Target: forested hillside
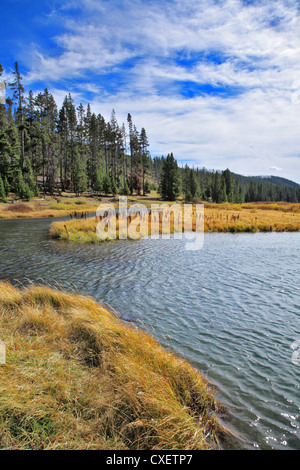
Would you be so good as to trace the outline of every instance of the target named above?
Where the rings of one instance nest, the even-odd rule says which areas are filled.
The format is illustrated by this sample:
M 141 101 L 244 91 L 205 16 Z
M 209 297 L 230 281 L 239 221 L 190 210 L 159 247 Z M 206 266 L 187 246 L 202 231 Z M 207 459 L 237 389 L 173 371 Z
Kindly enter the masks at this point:
M 198 199 L 220 203 L 225 201 L 239 203 L 257 201 L 277 201 L 300 202 L 300 186 L 279 178 L 249 178 L 233 174 L 227 169 L 222 172 L 196 168 L 180 168 L 172 153 L 165 157 L 151 156 L 149 150 L 149 142 L 145 128 L 137 129 L 132 116 L 128 113 L 126 123 L 119 124 L 114 109 L 108 122 L 101 114 L 95 114 L 89 105 L 80 104 L 76 106 L 71 94 L 66 95 L 62 107 L 58 109 L 53 96 L 48 89 L 35 95 L 32 91 L 25 92 L 22 76 L 16 61 L 13 74 L 14 78 L 7 86 L 6 100 L 5 104 L 0 104 L 0 200 L 5 201 L 9 193 L 15 193 L 19 198 L 27 200 L 42 193 L 55 194 L 71 191 L 79 195 L 88 191 L 98 195 L 103 194 L 133 194 L 144 195 L 156 189 L 164 199 L 173 200 L 182 195 L 187 200 Z M 0 76 L 4 73 L 0 64 Z

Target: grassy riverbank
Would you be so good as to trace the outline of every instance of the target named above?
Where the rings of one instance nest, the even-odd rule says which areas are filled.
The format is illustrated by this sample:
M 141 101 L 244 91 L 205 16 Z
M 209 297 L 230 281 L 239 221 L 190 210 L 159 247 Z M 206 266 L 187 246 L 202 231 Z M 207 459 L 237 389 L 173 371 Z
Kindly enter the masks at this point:
M 204 202 L 205 209 L 204 230 L 219 232 L 296 231 L 300 230 L 300 204 L 283 202 L 231 204 L 231 203 L 216 204 Z M 67 217 L 76 213 L 80 216 L 95 213 L 99 205 L 108 202 L 118 208 L 118 197 L 107 196 L 102 198 L 88 197 L 77 197 L 73 194 L 67 194 L 60 197 L 54 197 L 48 196 L 44 199 L 35 199 L 29 202 L 15 201 L 15 203 L 0 203 L 0 219 L 47 218 Z M 98 241 L 95 232 L 96 220 L 92 226 L 85 221 L 73 220 L 67 224 L 70 235 L 68 238 L 65 228 L 61 230 L 58 225 L 52 232 L 53 236 L 58 238 L 94 242 Z M 128 196 L 128 207 L 134 204 L 142 204 L 149 208 L 154 204 L 165 204 L 156 193 L 152 192 L 149 196 Z M 177 202 L 182 205 L 185 201 L 181 198 Z M 172 205 L 172 201 L 166 204 Z M 202 201 L 194 201 L 200 203 Z
M 19 290 L 6 283 L 0 283 L 0 339 L 6 343 L 6 364 L 0 366 L 0 449 L 171 449 L 175 450 L 212 449 L 216 444 L 216 436 L 221 432 L 215 416 L 218 407 L 211 388 L 201 374 L 186 361 L 165 350 L 148 334 L 135 327 L 126 325 L 106 308 L 89 298 L 36 286 Z
M 280 203 L 268 203 L 222 204 L 218 205 L 205 203 L 205 218 L 204 225 L 205 231 L 220 232 L 268 232 L 273 231 L 277 232 L 296 231 L 300 231 L 300 204 Z
M 103 203 L 110 203 L 118 208 L 118 195 L 115 199 L 112 195 L 108 196 L 97 197 L 93 195 L 78 197 L 73 193 L 63 193 L 63 196 L 47 196 L 44 198 L 35 198 L 28 202 L 16 199 L 14 194 L 11 194 L 6 203 L 0 201 L 0 219 L 17 219 L 40 218 L 53 218 L 64 217 L 72 215 L 76 212 L 80 214 L 83 212 L 88 214 L 95 213 L 99 205 Z M 128 196 L 128 205 L 137 203 L 142 204 L 148 207 L 155 203 L 161 204 L 163 202 L 156 192 L 151 192 L 153 193 L 146 196 Z
M 48 196 L 44 199 L 35 199 L 29 202 L 15 201 L 15 203 L 0 203 L 0 219 L 17 219 L 40 218 L 53 218 L 69 216 L 75 212 L 80 213 L 85 213 L 89 214 L 95 212 L 100 203 L 96 198 L 64 197 L 52 197 Z
M 230 204 L 223 204 L 219 205 L 206 203 L 204 214 L 204 232 L 229 232 L 233 233 L 244 232 L 267 232 L 300 231 L 300 204 L 272 203 Z M 95 243 L 99 242 L 96 232 L 96 226 L 99 221 L 96 217 L 86 220 L 72 220 L 65 222 L 57 222 L 52 225 L 50 232 L 51 237 L 58 239 L 78 242 Z M 171 234 L 174 230 L 174 220 L 171 216 Z M 151 234 L 150 216 L 149 218 L 148 233 Z M 119 235 L 117 222 L 117 239 Z M 162 223 L 159 231 L 163 231 Z

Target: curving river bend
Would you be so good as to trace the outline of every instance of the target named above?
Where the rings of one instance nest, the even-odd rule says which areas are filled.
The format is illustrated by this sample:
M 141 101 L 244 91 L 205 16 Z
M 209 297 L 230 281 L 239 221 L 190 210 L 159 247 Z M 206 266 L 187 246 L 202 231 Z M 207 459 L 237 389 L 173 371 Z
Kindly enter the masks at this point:
M 217 396 L 227 407 L 226 425 L 239 434 L 237 447 L 255 449 L 300 449 L 299 423 L 300 397 L 300 287 L 300 233 L 214 234 L 205 234 L 204 247 L 199 251 L 186 251 L 183 240 L 164 240 L 120 241 L 98 245 L 75 245 L 48 239 L 47 233 L 52 220 L 26 220 L 0 221 L 0 280 L 9 280 L 15 285 L 32 282 L 54 286 L 58 283 L 65 289 L 89 295 L 112 306 L 127 320 L 133 321 L 146 328 L 166 346 L 173 348 L 189 360 L 215 384 Z

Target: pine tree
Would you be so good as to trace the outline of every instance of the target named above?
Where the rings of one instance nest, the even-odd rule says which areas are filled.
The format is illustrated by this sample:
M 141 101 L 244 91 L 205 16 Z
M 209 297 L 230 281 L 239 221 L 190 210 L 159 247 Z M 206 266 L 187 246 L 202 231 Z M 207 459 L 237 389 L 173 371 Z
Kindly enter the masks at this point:
M 56 124 L 57 118 L 57 109 L 55 101 L 53 97 L 49 92 L 46 88 L 43 93 L 39 93 L 35 99 L 35 105 L 37 108 L 37 117 L 39 125 L 39 134 L 41 149 L 41 156 L 42 158 L 41 163 L 44 192 L 47 188 L 51 194 L 52 194 L 57 183 L 57 144 Z
M 67 98 L 67 110 L 68 128 L 69 132 L 70 154 L 70 170 L 71 180 L 73 180 L 73 171 L 75 164 L 75 142 L 77 122 L 76 107 L 75 109 L 74 101 L 71 95 L 70 92 Z
M 67 177 L 68 145 L 68 136 L 67 121 L 66 110 L 64 106 L 59 110 L 58 117 L 58 124 L 57 128 L 59 139 L 59 159 L 60 179 L 62 191 L 65 191 L 67 184 Z
M 221 201 L 221 180 L 220 173 L 217 171 L 213 173 L 211 187 L 211 193 L 212 201 L 216 203 L 222 202 Z
M 70 188 L 71 183 L 73 180 L 73 174 L 75 163 L 75 145 L 77 122 L 76 108 L 70 93 L 64 100 L 63 105 L 58 114 L 58 130 L 61 150 L 60 163 L 60 175 L 63 189 L 65 190 Z
M 29 188 L 33 193 L 34 195 L 38 196 L 38 190 L 35 178 L 33 173 L 32 168 L 30 161 L 28 157 L 25 158 L 24 177 L 24 181 L 26 185 L 27 183 Z
M 133 127 L 133 138 L 132 136 L 133 144 L 134 155 L 133 164 L 133 190 L 136 190 L 138 195 L 142 195 L 142 176 L 141 157 L 140 136 L 138 131 L 135 125 Z
M 0 100 L 0 175 L 4 184 L 5 179 L 9 176 L 10 170 L 10 162 L 11 158 L 12 150 L 11 144 L 8 132 L 8 128 L 9 124 L 8 117 L 6 111 L 5 104 Z M 4 70 L 0 63 L 0 78 Z M 11 122 L 13 126 L 13 122 L 11 121 Z
M 101 192 L 103 188 L 103 178 L 101 170 L 98 168 L 96 172 L 95 182 L 94 189 L 97 193 L 98 197 Z
M 4 184 L 2 179 L 0 175 L 0 201 L 5 202 L 6 202 L 6 194 Z
M 111 192 L 111 182 L 109 176 L 106 174 L 105 173 L 102 183 L 102 185 L 104 193 L 107 194 Z
M 183 170 L 182 181 L 182 188 L 184 196 L 186 200 L 190 200 L 191 199 L 190 188 L 190 170 L 187 164 L 186 164 Z
M 181 179 L 177 163 L 172 153 L 167 156 L 163 163 L 160 187 L 160 193 L 164 200 L 174 201 L 180 195 L 181 187 Z
M 4 186 L 6 194 L 7 195 L 9 194 L 10 190 L 10 185 L 6 176 L 5 177 L 4 182 Z
M 146 193 L 145 188 L 145 175 L 147 171 L 148 163 L 148 154 L 147 147 L 149 147 L 149 144 L 145 128 L 141 128 L 140 139 L 141 156 L 142 160 L 142 181 L 143 195 L 147 194 Z
M 122 190 L 122 194 L 126 196 L 129 196 L 130 194 L 130 190 L 126 179 Z
M 6 124 L 5 101 L 4 99 L 3 102 L 0 98 L 0 130 L 4 128 Z M 5 91 L 6 85 L 4 81 L 0 80 L 0 87 L 1 85 L 0 91 L 1 91 L 3 87 L 3 91 Z M 4 71 L 4 70 L 0 62 L 0 78 Z M 2 99 L 2 96 L 1 97 Z
M 24 107 L 25 103 L 24 92 L 24 87 L 22 83 L 23 78 L 19 71 L 18 62 L 15 62 L 15 70 L 12 74 L 15 76 L 15 80 L 9 84 L 13 91 L 13 98 L 17 103 L 16 120 L 21 137 L 21 166 L 22 170 L 24 169 L 25 159 L 25 138 L 24 115 Z
M 111 184 L 110 185 L 111 191 L 114 197 L 117 194 L 118 190 L 115 180 L 116 179 L 112 176 L 111 180 Z
M 30 90 L 27 100 L 27 105 L 25 109 L 25 118 L 28 144 L 27 145 L 27 155 L 30 159 L 30 161 L 35 178 L 39 175 L 42 167 L 42 144 L 41 129 L 41 125 L 36 107 L 34 94 Z M 25 159 L 25 167 L 26 165 L 26 157 Z
M 24 185 L 24 189 L 23 193 L 21 197 L 27 201 L 31 201 L 30 200 L 33 196 L 34 195 L 32 190 L 30 188 L 28 184 L 26 182 Z
M 75 157 L 75 162 L 73 174 L 73 178 L 74 190 L 77 196 L 87 190 L 87 177 L 84 165 L 79 153 L 80 152 L 76 152 Z
M 227 202 L 226 185 L 225 179 L 222 176 L 221 178 L 220 189 L 219 193 L 218 202 L 219 203 Z
M 190 170 L 190 191 L 192 198 L 193 199 L 199 197 L 200 197 L 201 192 L 199 182 L 197 181 L 196 174 L 194 170 Z
M 129 182 L 130 192 L 132 195 L 135 189 L 140 196 L 142 187 L 141 179 L 142 175 L 142 170 L 140 165 L 141 161 L 141 157 L 140 138 L 139 134 L 135 125 L 133 125 L 132 118 L 130 114 L 128 114 L 127 119 L 129 127 L 129 132 L 130 154 L 130 164 L 131 168 L 130 173 L 130 180 Z
M 96 178 L 96 174 L 98 165 L 98 152 L 97 154 L 98 146 L 98 128 L 97 117 L 93 112 L 90 119 L 89 134 L 89 154 L 90 156 L 88 164 L 88 174 L 90 182 L 92 189 L 95 189 Z
M 33 193 L 30 188 L 28 184 L 24 182 L 23 176 L 20 168 L 18 171 L 16 183 L 15 187 L 15 191 L 17 195 L 20 199 L 30 200 L 33 196 Z
M 125 189 L 125 185 L 126 183 L 128 187 L 127 181 L 128 175 L 127 147 L 127 136 L 125 124 L 124 123 L 122 124 L 121 133 L 123 144 L 123 186 Z
M 118 138 L 120 131 L 117 121 L 115 111 L 113 108 L 111 115 L 109 130 L 109 144 L 110 148 L 111 170 L 111 174 L 114 179 L 117 177 L 118 155 Z
M 233 181 L 231 173 L 229 169 L 228 168 L 222 172 L 223 185 L 224 184 L 225 184 L 226 200 L 229 202 L 233 202 L 234 198 L 233 189 Z
M 10 157 L 12 153 L 12 148 L 9 140 L 9 136 L 6 128 L 4 127 L 0 127 L 0 177 L 1 175 L 3 179 L 7 178 L 10 172 Z
M 15 185 L 19 170 L 21 166 L 20 163 L 20 143 L 18 130 L 16 126 L 15 126 L 13 122 L 9 121 L 6 131 L 6 135 L 9 143 L 10 149 L 9 147 L 8 161 L 5 162 L 6 166 L 6 172 L 5 174 L 13 190 Z
M 133 192 L 133 156 L 134 152 L 133 137 L 133 127 L 132 118 L 130 113 L 128 113 L 127 118 L 128 125 L 129 129 L 129 136 L 130 156 L 130 184 L 129 184 L 131 195 Z
M 146 195 L 150 193 L 151 191 L 151 186 L 149 182 L 150 181 L 145 181 L 144 186 L 144 195 Z

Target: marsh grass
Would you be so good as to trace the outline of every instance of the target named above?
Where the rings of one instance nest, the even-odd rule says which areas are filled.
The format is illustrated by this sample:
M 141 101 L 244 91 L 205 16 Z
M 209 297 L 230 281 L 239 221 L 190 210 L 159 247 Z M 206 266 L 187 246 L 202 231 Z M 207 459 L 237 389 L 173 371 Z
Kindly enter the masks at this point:
M 300 230 L 300 204 L 246 204 L 239 205 L 226 203 L 221 205 L 211 204 L 205 204 L 204 219 L 203 227 L 205 232 L 224 232 L 235 233 L 248 232 L 252 233 L 259 232 L 291 232 Z M 96 217 L 84 221 L 78 220 L 73 220 L 66 222 L 57 222 L 51 225 L 50 236 L 53 238 L 77 242 L 88 243 L 99 243 L 100 241 L 96 233 L 96 227 L 100 219 Z M 141 237 L 151 235 L 151 218 L 149 215 L 148 220 L 148 231 L 141 232 Z M 174 216 L 170 215 L 170 233 L 174 233 Z M 159 233 L 164 233 L 164 227 L 160 216 L 159 227 Z M 196 226 L 195 211 L 193 213 L 192 229 L 196 231 Z M 118 221 L 117 219 L 117 239 L 119 238 Z M 184 232 L 184 222 L 182 225 L 182 232 Z
M 230 232 L 234 233 L 243 232 L 269 232 L 300 231 L 300 204 L 296 205 L 280 204 L 282 205 L 265 204 L 236 205 L 227 205 L 227 207 L 213 208 L 209 206 L 205 208 L 205 231 L 220 232 Z
M 48 197 L 45 201 L 34 200 L 26 203 L 22 202 L 18 202 L 14 204 L 8 204 L 0 203 L 0 219 L 32 218 L 47 218 L 64 217 L 74 213 L 75 212 L 84 212 L 88 214 L 95 212 L 99 204 L 99 201 L 92 199 L 70 198 L 56 199 Z
M 212 449 L 223 432 L 217 421 L 218 404 L 215 400 L 212 389 L 203 376 L 185 360 L 166 350 L 149 334 L 133 326 L 125 324 L 107 309 L 90 298 L 37 286 L 19 290 L 6 283 L 0 283 L 0 339 L 6 343 L 7 364 L 0 366 L 0 449 L 7 449 L 160 449 L 185 450 Z

